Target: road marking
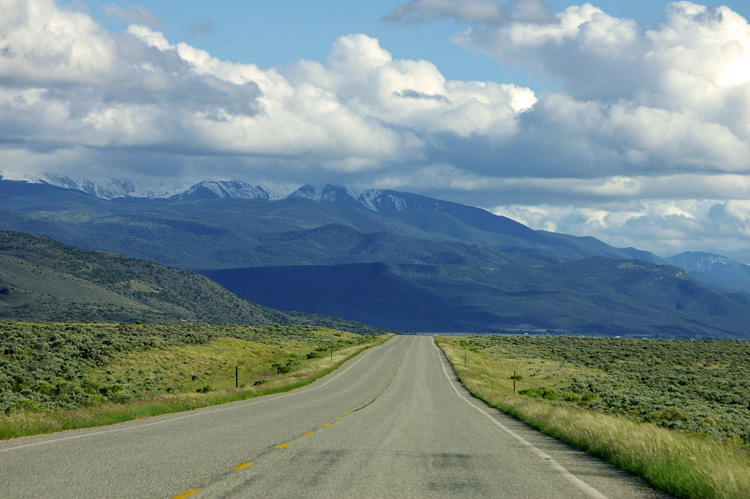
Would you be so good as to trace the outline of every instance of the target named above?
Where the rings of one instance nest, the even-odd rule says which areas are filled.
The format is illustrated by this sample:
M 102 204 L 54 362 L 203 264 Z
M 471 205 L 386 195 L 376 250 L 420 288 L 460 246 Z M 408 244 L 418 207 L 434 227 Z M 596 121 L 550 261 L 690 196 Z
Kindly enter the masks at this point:
M 304 436 L 309 436 L 314 434 L 314 432 L 310 431 L 311 432 L 307 432 L 302 435 Z
M 490 414 L 466 398 L 460 393 L 451 379 L 447 371 L 445 366 L 447 359 L 439 348 L 436 344 L 433 337 L 432 343 L 438 354 L 443 371 L 451 386 L 458 397 L 470 406 L 481 413 L 496 425 L 515 439 L 520 443 L 533 451 L 536 455 L 550 463 L 550 465 L 566 479 L 585 493 L 588 497 L 596 499 L 608 499 L 608 497 L 576 476 L 561 465 L 551 457 L 528 441 L 508 428 Z
M 337 417 L 333 419 L 336 421 L 339 421 L 343 419 L 341 417 Z
M 252 462 L 248 462 L 241 464 L 233 468 L 235 470 L 241 470 L 251 466 L 255 463 Z
M 278 449 L 283 449 L 289 446 L 291 444 L 287 443 L 286 443 L 275 446 Z
M 323 424 L 322 427 L 328 427 L 331 425 L 329 424 L 325 423 L 327 424 Z
M 200 489 L 191 489 L 179 495 L 174 497 L 173 499 L 184 499 L 200 491 Z
M 352 412 L 346 412 L 343 414 L 348 415 L 352 414 L 350 413 Z

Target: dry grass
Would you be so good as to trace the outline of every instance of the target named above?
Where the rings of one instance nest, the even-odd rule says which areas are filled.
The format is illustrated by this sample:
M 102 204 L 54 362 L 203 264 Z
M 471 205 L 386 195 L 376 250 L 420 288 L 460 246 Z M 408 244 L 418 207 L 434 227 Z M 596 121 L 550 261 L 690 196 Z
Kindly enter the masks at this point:
M 514 359 L 511 352 L 467 352 L 449 337 L 437 340 L 462 382 L 472 394 L 535 428 L 592 454 L 604 458 L 621 468 L 645 479 L 656 487 L 679 497 L 690 498 L 739 498 L 750 497 L 750 455 L 738 446 L 630 420 L 624 417 L 610 416 L 563 403 L 529 398 L 513 394 L 511 376 L 514 370 L 523 376 L 521 383 L 524 388 L 554 387 L 565 386 L 576 372 L 572 367 L 542 359 Z M 536 376 L 531 376 L 531 369 L 536 369 Z
M 103 369 L 90 372 L 89 378 L 113 381 L 129 375 L 133 381 L 146 379 L 150 383 L 154 374 L 163 382 L 154 383 L 154 392 L 142 400 L 134 400 L 122 403 L 109 403 L 72 410 L 58 410 L 50 412 L 34 412 L 20 411 L 0 416 L 0 440 L 65 430 L 107 425 L 145 417 L 188 410 L 292 390 L 308 384 L 331 372 L 361 352 L 386 341 L 390 336 L 375 337 L 369 342 L 342 347 L 319 357 L 307 360 L 302 353 L 310 352 L 315 345 L 302 342 L 281 340 L 272 346 L 228 338 L 220 338 L 204 345 L 160 348 L 131 354 Z M 289 372 L 280 375 L 270 366 L 296 354 L 300 362 Z M 265 380 L 262 384 L 243 382 L 239 389 L 235 389 L 234 365 L 240 365 L 246 381 Z M 216 387 L 205 393 L 197 393 L 195 387 L 208 386 Z M 166 393 L 157 386 L 173 387 L 173 393 Z M 199 379 L 191 379 L 198 370 L 202 373 Z

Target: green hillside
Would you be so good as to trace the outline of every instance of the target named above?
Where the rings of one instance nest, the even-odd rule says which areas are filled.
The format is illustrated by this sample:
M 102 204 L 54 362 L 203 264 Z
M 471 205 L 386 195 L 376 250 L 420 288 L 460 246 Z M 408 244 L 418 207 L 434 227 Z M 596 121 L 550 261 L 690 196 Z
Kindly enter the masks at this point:
M 309 324 L 334 326 L 362 332 L 371 329 L 360 325 L 321 316 L 282 313 L 239 298 L 208 278 L 182 270 L 168 268 L 152 262 L 123 257 L 112 253 L 81 250 L 64 245 L 49 238 L 16 232 L 0 232 L 0 319 L 58 321 L 173 323 L 189 322 L 198 323 L 257 325 L 290 324 Z

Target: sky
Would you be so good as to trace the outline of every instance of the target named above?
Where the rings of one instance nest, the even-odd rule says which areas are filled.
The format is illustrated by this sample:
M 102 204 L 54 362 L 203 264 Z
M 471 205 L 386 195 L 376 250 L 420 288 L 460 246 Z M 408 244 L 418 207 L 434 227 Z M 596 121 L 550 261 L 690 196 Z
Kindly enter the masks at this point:
M 709 251 L 750 264 L 750 3 L 744 0 L 712 5 L 691 2 L 492 0 L 292 0 L 200 1 L 0 0 L 0 172 L 6 179 L 46 174 L 95 179 L 128 179 L 148 185 L 177 181 L 236 180 L 268 186 L 336 183 L 354 188 L 385 188 L 418 193 L 484 208 L 535 228 L 597 238 L 617 247 L 633 246 L 665 257 L 685 251 Z

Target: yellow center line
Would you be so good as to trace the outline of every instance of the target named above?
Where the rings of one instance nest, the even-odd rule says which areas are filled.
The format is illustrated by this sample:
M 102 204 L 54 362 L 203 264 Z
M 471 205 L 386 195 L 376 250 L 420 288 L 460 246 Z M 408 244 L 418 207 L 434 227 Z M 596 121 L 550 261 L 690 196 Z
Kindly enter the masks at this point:
M 328 427 L 331 425 L 329 424 L 323 424 L 322 427 Z
M 283 449 L 289 446 L 289 443 L 282 443 L 284 444 L 277 445 L 276 448 L 279 449 Z
M 339 421 L 343 419 L 341 417 L 337 417 L 333 419 L 336 421 Z
M 240 470 L 248 467 L 253 465 L 255 463 L 251 462 L 247 462 L 242 464 L 241 464 L 233 468 L 235 470 Z
M 345 412 L 344 415 L 348 415 L 352 413 L 350 412 Z
M 309 436 L 314 434 L 314 432 L 310 431 L 311 432 L 307 432 L 302 435 L 304 436 Z
M 191 489 L 179 495 L 174 497 L 173 499 L 184 499 L 200 491 L 200 489 Z

